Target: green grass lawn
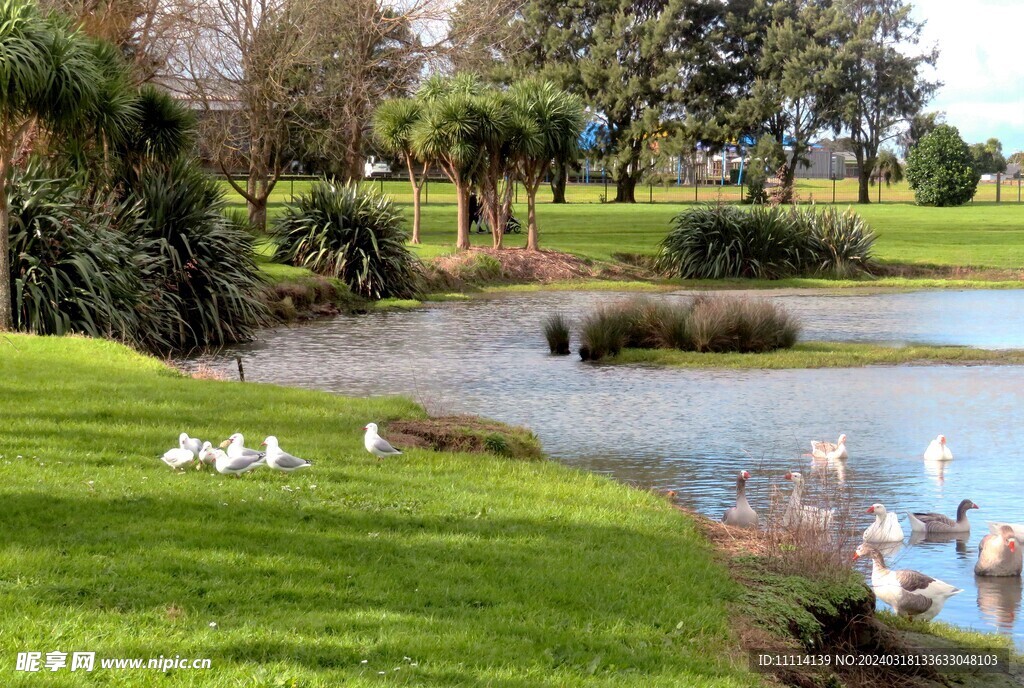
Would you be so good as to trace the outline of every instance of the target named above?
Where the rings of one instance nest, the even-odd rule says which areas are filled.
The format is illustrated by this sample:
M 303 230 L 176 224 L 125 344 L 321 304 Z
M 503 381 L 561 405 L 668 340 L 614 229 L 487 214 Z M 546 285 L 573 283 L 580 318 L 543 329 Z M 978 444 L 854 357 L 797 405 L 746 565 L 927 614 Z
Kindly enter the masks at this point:
M 125 686 L 523 686 L 756 686 L 727 626 L 727 605 L 740 595 L 689 518 L 650 494 L 550 462 L 522 462 L 490 456 L 412 451 L 382 463 L 363 451 L 361 429 L 365 422 L 423 416 L 412 402 L 390 398 L 356 399 L 266 385 L 194 380 L 114 343 L 84 339 L 0 335 L 0 502 L 4 505 L 0 549 L 0 685 Z M 158 460 L 182 430 L 216 440 L 243 431 L 250 446 L 275 433 L 285 449 L 316 463 L 308 472 L 287 476 L 264 469 L 236 480 L 194 470 L 175 474 Z M 21 651 L 95 651 L 99 657 L 187 657 L 213 660 L 207 671 L 100 670 L 91 673 L 16 674 L 14 657 Z
M 618 356 L 602 360 L 602 363 L 650 365 L 689 368 L 765 369 L 861 367 L 872 365 L 895 365 L 936 363 L 947 364 L 983 364 L 1024 365 L 1024 350 L 993 351 L 966 347 L 916 345 L 900 347 L 860 343 L 826 342 L 810 341 L 797 343 L 793 348 L 761 353 L 702 353 L 665 349 L 624 349 Z
M 1016 203 L 1016 189 L 1003 188 L 1005 203 L 980 202 L 957 208 L 926 208 L 907 203 L 885 203 L 854 207 L 869 223 L 878 235 L 876 257 L 884 262 L 1003 269 L 1021 268 L 1024 264 L 1024 205 Z M 544 202 L 538 208 L 542 246 L 607 261 L 616 253 L 653 253 L 667 232 L 670 219 L 687 206 L 676 203 L 621 205 L 584 202 L 556 205 Z M 424 244 L 415 250 L 425 258 L 453 251 L 455 208 L 449 185 L 433 184 L 434 188 L 424 209 Z M 281 182 L 275 190 L 270 211 L 273 217 L 293 193 L 290 182 Z M 400 203 L 408 201 L 408 185 L 400 182 L 384 182 L 384 189 Z M 805 200 L 821 192 L 822 182 L 802 181 L 798 193 Z M 525 244 L 525 235 L 509 235 L 505 242 L 511 247 Z M 473 244 L 490 246 L 489 234 L 473 234 Z M 981 185 L 978 197 L 994 196 L 993 185 Z M 301 181 L 294 184 L 294 194 L 301 194 L 308 186 L 308 182 Z M 514 207 L 518 216 L 525 217 L 525 202 Z M 233 205 L 243 207 L 238 196 L 233 196 Z M 366 182 L 376 188 L 379 182 Z M 542 201 L 549 196 L 542 190 Z

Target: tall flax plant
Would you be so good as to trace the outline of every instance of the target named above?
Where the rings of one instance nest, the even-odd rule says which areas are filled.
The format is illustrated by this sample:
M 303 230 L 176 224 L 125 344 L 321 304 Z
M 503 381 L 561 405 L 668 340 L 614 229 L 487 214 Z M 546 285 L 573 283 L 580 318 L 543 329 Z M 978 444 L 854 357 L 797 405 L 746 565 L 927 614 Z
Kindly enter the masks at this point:
M 379 195 L 371 189 L 360 190 L 356 184 L 341 185 L 333 181 L 323 180 L 314 183 L 308 192 L 287 207 L 272 227 L 271 234 L 278 243 L 277 257 L 291 264 L 307 268 L 319 274 L 340 279 L 355 293 L 371 299 L 414 296 L 418 290 L 419 262 L 405 245 L 408 236 L 399 210 L 388 197 Z

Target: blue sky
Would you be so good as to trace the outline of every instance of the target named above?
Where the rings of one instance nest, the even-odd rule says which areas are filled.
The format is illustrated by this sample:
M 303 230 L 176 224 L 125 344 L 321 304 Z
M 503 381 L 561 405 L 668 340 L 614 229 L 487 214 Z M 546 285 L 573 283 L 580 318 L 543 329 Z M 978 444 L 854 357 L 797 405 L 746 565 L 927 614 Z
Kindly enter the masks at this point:
M 934 74 L 944 84 L 927 109 L 945 111 L 947 123 L 957 126 L 967 143 L 981 142 L 994 135 L 1002 141 L 1005 155 L 1024 148 L 1024 0 L 915 0 L 914 16 L 927 21 L 924 33 L 924 45 L 937 43 L 941 54 Z

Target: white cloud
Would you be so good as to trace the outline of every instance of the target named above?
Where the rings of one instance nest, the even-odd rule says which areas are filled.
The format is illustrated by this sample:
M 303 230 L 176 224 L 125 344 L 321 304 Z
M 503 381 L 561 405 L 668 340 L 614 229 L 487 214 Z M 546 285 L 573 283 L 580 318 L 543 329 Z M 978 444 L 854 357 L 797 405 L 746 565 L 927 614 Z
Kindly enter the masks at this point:
M 914 16 L 927 21 L 923 36 L 924 45 L 938 44 L 940 53 L 934 76 L 944 83 L 928 109 L 946 111 L 948 123 L 958 127 L 969 144 L 995 136 L 1002 140 L 1005 153 L 1024 149 L 1024 47 L 1021 43 L 1020 29 L 1024 24 L 1024 2 L 1018 0 L 917 0 L 914 7 Z

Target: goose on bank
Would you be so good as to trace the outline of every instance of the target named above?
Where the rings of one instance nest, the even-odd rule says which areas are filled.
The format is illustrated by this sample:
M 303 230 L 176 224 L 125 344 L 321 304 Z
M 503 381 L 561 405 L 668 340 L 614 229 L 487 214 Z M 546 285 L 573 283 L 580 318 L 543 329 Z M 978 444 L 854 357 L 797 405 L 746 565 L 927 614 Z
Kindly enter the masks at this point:
M 790 498 L 783 516 L 783 526 L 789 528 L 807 528 L 815 530 L 827 530 L 831 525 L 835 510 L 803 505 L 803 498 L 804 478 L 800 472 L 787 472 L 784 476 L 786 480 L 792 481 L 794 485 Z
M 907 569 L 891 570 L 886 565 L 883 556 L 879 550 L 867 543 L 862 543 L 857 549 L 853 559 L 866 556 L 872 558 L 871 586 L 878 598 L 891 606 L 897 615 L 927 620 L 933 619 L 940 611 L 949 598 L 960 593 L 961 589 L 917 571 Z
M 722 522 L 728 525 L 747 528 L 756 528 L 758 524 L 758 515 L 750 506 L 745 495 L 745 482 L 751 478 L 749 471 L 743 470 L 738 473 L 736 481 L 736 505 L 725 512 Z

